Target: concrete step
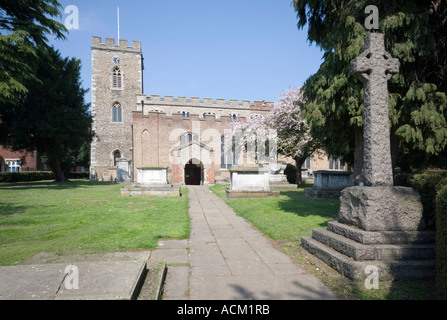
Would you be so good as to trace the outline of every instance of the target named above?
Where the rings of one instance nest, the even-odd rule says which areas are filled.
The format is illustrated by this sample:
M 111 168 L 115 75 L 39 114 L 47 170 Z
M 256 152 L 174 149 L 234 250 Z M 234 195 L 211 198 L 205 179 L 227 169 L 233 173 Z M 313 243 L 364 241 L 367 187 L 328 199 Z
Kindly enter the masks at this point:
M 433 231 L 387 231 L 375 232 L 367 231 L 335 221 L 328 222 L 328 230 L 362 244 L 368 245 L 369 244 L 435 244 L 436 233 Z
M 20 265 L 0 267 L 0 300 L 135 300 L 147 272 L 146 261 L 91 261 L 72 264 L 61 263 Z
M 349 257 L 310 237 L 301 237 L 301 243 L 302 247 L 332 268 L 348 278 L 355 281 L 363 281 L 371 274 L 366 267 L 373 266 L 377 268 L 379 277 L 379 281 L 383 280 L 404 279 L 430 279 L 434 278 L 436 274 L 435 267 L 435 260 L 417 260 L 395 261 L 385 261 L 381 260 L 369 261 L 356 261 Z
M 423 260 L 434 259 L 436 254 L 434 244 L 371 244 L 367 245 L 357 242 L 333 232 L 326 229 L 314 229 L 313 231 L 312 238 L 353 259 L 358 261 L 369 260 Z

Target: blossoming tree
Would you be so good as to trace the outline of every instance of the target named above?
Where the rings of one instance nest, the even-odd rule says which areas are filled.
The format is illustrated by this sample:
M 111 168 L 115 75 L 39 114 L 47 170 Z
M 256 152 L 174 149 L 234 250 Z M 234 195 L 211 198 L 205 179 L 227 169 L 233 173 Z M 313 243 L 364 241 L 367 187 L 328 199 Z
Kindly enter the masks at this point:
M 302 117 L 300 106 L 302 99 L 300 88 L 294 88 L 281 92 L 280 101 L 276 103 L 271 113 L 264 117 L 256 116 L 233 123 L 233 136 L 236 137 L 235 148 L 243 149 L 247 152 L 257 146 L 255 152 L 258 162 L 265 160 L 264 151 L 270 149 L 270 161 L 273 155 L 271 154 L 272 148 L 275 144 L 277 153 L 292 158 L 295 162 L 297 175 L 296 179 L 298 186 L 303 185 L 301 172 L 301 168 L 306 159 L 317 149 L 316 143 L 311 137 L 309 127 Z M 272 130 L 277 134 L 271 135 Z

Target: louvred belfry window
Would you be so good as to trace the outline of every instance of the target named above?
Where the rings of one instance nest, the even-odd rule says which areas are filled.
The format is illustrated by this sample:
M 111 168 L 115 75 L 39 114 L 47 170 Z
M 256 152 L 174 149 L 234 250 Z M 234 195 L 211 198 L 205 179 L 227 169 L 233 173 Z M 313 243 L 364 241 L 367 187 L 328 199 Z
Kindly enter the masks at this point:
M 122 87 L 122 76 L 120 68 L 116 67 L 117 68 L 114 68 L 112 75 L 112 85 L 113 89 L 121 89 Z

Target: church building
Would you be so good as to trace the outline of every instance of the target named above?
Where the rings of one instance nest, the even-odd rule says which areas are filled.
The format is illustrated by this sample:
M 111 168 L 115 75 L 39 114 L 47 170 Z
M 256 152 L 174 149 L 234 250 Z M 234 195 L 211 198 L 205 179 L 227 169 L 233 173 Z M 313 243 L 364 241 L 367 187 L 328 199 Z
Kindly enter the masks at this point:
M 91 180 L 114 181 L 117 173 L 117 160 L 126 159 L 130 164 L 131 179 L 135 181 L 137 168 L 148 167 L 167 168 L 169 183 L 197 184 L 212 184 L 229 178 L 228 169 L 239 161 L 237 156 L 226 148 L 226 135 L 231 129 L 231 122 L 240 118 L 255 117 L 263 117 L 273 109 L 273 103 L 204 98 L 163 96 L 155 95 L 146 96 L 143 92 L 143 55 L 140 42 L 133 40 L 130 46 L 128 41 L 120 39 L 117 45 L 114 39 L 106 38 L 104 44 L 99 37 L 92 37 L 92 103 L 93 129 L 96 135 L 91 147 L 91 161 L 90 176 Z
M 167 168 L 168 183 L 192 185 L 209 184 L 228 181 L 230 174 L 228 169 L 235 165 L 247 165 L 229 145 L 229 138 L 231 131 L 231 122 L 250 117 L 263 117 L 273 109 L 273 103 L 261 101 L 233 100 L 191 97 L 180 97 L 154 95 L 146 96 L 143 92 L 143 54 L 140 41 L 132 41 L 130 45 L 127 40 L 120 39 L 116 45 L 115 40 L 107 37 L 103 43 L 100 37 L 93 36 L 91 50 L 92 58 L 92 103 L 93 129 L 96 135 L 91 145 L 91 157 L 90 180 L 113 181 L 117 178 L 117 166 L 120 161 L 128 162 L 129 179 L 136 182 L 138 168 Z M 340 160 L 315 155 L 306 161 L 302 168 L 305 178 L 307 172 L 324 169 L 344 170 Z

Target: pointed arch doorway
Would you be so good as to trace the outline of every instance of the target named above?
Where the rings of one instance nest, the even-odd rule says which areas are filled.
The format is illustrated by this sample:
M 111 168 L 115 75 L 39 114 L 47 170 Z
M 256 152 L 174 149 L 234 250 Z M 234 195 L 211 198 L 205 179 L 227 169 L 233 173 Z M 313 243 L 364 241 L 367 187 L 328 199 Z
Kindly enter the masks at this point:
M 185 184 L 186 185 L 199 185 L 203 184 L 203 166 L 201 162 L 200 161 L 191 159 L 185 166 L 184 170 Z

